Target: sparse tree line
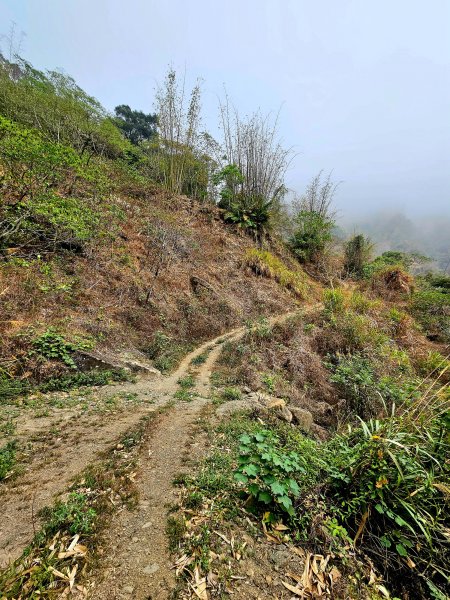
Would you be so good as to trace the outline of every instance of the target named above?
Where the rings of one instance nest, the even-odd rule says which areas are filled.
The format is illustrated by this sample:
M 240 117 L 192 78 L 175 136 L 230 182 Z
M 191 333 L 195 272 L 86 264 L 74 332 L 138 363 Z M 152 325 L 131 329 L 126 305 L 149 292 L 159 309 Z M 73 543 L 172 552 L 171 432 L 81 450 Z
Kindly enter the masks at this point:
M 242 117 L 226 95 L 219 105 L 219 121 L 223 139 L 217 141 L 204 131 L 201 110 L 201 81 L 188 90 L 185 79 L 170 68 L 155 94 L 154 112 L 146 113 L 124 104 L 117 106 L 114 114 L 109 114 L 95 99 L 84 92 L 71 77 L 57 71 L 40 71 L 10 51 L 9 60 L 0 54 L 0 156 L 4 170 L 0 172 L 0 187 L 2 198 L 0 206 L 1 244 L 34 243 L 48 236 L 54 244 L 60 238 L 67 244 L 77 244 L 76 237 L 88 238 L 97 223 L 88 206 L 83 208 L 78 201 L 79 191 L 90 187 L 92 199 L 109 185 L 102 166 L 109 161 L 140 180 L 156 182 L 175 195 L 183 194 L 201 201 L 214 203 L 221 209 L 224 220 L 250 234 L 261 244 L 266 236 L 275 231 L 283 236 L 299 261 L 324 272 L 333 245 L 336 220 L 333 198 L 338 186 L 329 175 L 317 174 L 300 197 L 288 205 L 285 177 L 294 155 L 292 148 L 284 148 L 278 136 L 278 118 L 257 111 L 248 117 Z M 345 245 L 343 270 L 347 275 L 361 277 L 371 258 L 372 246 L 368 238 L 357 234 Z M 56 188 L 65 185 L 65 203 L 60 199 Z

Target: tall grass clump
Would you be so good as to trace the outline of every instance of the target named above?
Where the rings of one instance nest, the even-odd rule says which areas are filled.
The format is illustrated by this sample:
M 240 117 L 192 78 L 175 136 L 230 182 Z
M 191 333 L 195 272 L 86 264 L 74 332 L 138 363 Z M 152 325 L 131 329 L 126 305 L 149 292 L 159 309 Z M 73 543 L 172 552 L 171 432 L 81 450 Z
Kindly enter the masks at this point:
M 448 391 L 442 390 L 431 393 L 427 390 L 411 408 L 392 413 L 384 418 L 364 421 L 347 432 L 336 436 L 326 447 L 329 461 L 327 491 L 331 511 L 352 538 L 355 545 L 359 546 L 382 568 L 399 592 L 399 587 L 414 588 L 418 598 L 427 598 L 433 588 L 445 598 L 448 591 L 450 570 L 449 533 L 448 527 L 450 516 L 449 502 L 450 494 L 449 476 L 450 406 Z M 400 570 L 402 579 L 397 578 Z
M 247 250 L 245 258 L 245 263 L 255 274 L 277 281 L 283 287 L 291 291 L 299 298 L 305 298 L 307 293 L 306 278 L 302 272 L 290 270 L 281 260 L 268 251 L 259 250 L 255 248 Z

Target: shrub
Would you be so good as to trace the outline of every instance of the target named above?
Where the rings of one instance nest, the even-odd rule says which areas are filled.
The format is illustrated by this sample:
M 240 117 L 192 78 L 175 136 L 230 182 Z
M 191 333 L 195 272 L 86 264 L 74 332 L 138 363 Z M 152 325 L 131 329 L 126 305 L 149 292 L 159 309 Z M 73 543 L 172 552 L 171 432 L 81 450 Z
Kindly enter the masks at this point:
M 402 387 L 391 378 L 380 376 L 369 359 L 358 353 L 351 355 L 337 357 L 337 364 L 327 364 L 333 372 L 330 379 L 333 383 L 337 384 L 341 392 L 348 401 L 350 414 L 354 414 L 366 419 L 378 413 L 383 409 L 390 410 L 393 404 L 398 405 L 408 397 L 409 391 L 408 386 Z
M 95 155 L 114 157 L 121 156 L 127 148 L 132 147 L 130 143 L 124 139 L 119 130 L 99 103 L 80 88 L 71 77 L 55 70 L 43 72 L 36 69 L 29 63 L 19 57 L 12 63 L 0 59 L 0 113 L 26 127 L 39 129 L 49 141 L 73 146 L 79 154 L 87 157 Z
M 408 253 L 397 251 L 387 251 L 378 256 L 371 263 L 363 265 L 363 273 L 364 277 L 369 278 L 377 272 L 383 270 L 387 267 L 397 267 L 407 271 L 416 264 L 417 266 L 430 261 L 430 259 L 424 256 L 414 253 Z
M 329 461 L 327 494 L 331 501 L 331 511 L 338 521 L 354 536 L 355 542 L 362 540 L 364 552 L 368 553 L 378 562 L 384 562 L 389 572 L 404 571 L 407 564 L 408 576 L 415 575 L 417 582 L 422 577 L 432 581 L 434 585 L 440 585 L 448 578 L 449 553 L 446 529 L 449 517 L 448 489 L 448 466 L 443 458 L 449 450 L 442 432 L 448 431 L 449 423 L 445 424 L 439 415 L 420 425 L 395 416 L 379 421 L 361 422 L 360 426 L 336 437 L 327 445 L 326 453 Z
M 380 302 L 375 300 L 371 300 L 365 295 L 357 291 L 355 291 L 350 295 L 349 300 L 349 307 L 354 311 L 359 314 L 366 314 L 370 312 L 375 311 L 380 308 Z
M 76 365 L 72 356 L 73 352 L 77 349 L 76 345 L 66 341 L 53 327 L 49 328 L 32 342 L 33 348 L 36 353 L 48 359 L 59 360 L 68 366 L 75 369 Z
M 334 226 L 334 222 L 318 213 L 313 211 L 302 210 L 296 216 L 294 221 L 295 225 L 295 230 L 290 240 L 290 245 L 294 253 L 299 260 L 304 263 L 317 262 L 321 259 L 327 245 L 332 240 L 332 231 Z
M 335 222 L 335 213 L 332 209 L 333 198 L 339 184 L 335 184 L 331 179 L 331 173 L 323 180 L 321 171 L 310 182 L 295 208 L 295 212 L 293 220 L 294 230 L 290 240 L 292 250 L 301 262 L 319 262 L 322 258 L 329 243 L 332 239 L 332 233 Z
M 326 289 L 323 294 L 323 300 L 324 308 L 325 312 L 331 315 L 341 314 L 344 310 L 345 304 L 345 298 L 342 290 L 338 289 Z
M 71 187 L 77 178 L 87 179 L 92 176 L 84 162 L 73 149 L 47 140 L 36 131 L 25 129 L 0 116 L 0 163 L 4 169 L 0 177 L 0 185 L 5 201 L 0 207 L 0 216 L 3 222 L 3 230 L 0 236 L 0 247 L 15 244 L 43 247 L 64 244 L 67 248 L 71 245 L 79 246 L 91 238 L 94 234 L 99 223 L 98 215 L 83 201 L 71 196 L 63 197 L 58 191 L 58 187 L 65 185 Z
M 370 239 L 361 234 L 359 234 L 352 237 L 345 245 L 345 258 L 344 267 L 347 273 L 354 276 L 360 277 L 364 274 L 364 269 L 370 258 L 373 249 L 373 245 L 370 240 Z
M 436 289 L 424 289 L 414 293 L 411 299 L 411 311 L 413 315 L 422 327 L 429 338 L 439 341 L 446 342 L 450 341 L 450 294 L 441 292 Z

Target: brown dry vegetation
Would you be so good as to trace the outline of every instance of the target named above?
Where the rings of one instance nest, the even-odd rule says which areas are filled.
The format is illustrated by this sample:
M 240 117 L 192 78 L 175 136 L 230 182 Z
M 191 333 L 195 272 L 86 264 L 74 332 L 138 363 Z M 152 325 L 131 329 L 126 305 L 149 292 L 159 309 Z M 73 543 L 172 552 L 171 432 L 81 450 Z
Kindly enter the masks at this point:
M 117 210 L 123 212 L 123 218 L 99 243 L 86 248 L 82 253 L 60 252 L 22 261 L 17 256 L 5 264 L 0 274 L 2 343 L 0 358 L 4 367 L 11 374 L 22 376 L 31 372 L 39 381 L 58 371 L 58 366 L 26 359 L 30 335 L 23 336 L 32 326 L 34 335 L 53 325 L 70 339 L 77 335 L 91 339 L 100 350 L 138 349 L 145 352 L 150 348 L 156 331 L 163 331 L 177 344 L 190 345 L 226 331 L 246 318 L 285 311 L 295 305 L 295 294 L 269 277 L 258 277 L 242 265 L 245 254 L 253 245 L 251 238 L 224 225 L 217 209 L 188 199 L 150 191 L 144 194 L 123 195 L 114 199 Z

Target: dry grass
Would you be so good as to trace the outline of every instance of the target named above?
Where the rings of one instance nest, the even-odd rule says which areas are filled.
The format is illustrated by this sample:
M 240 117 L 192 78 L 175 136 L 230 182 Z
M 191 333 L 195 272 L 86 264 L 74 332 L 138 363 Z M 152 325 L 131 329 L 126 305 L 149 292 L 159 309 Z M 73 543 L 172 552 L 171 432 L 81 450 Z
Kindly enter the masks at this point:
M 145 350 L 157 330 L 163 330 L 179 343 L 200 341 L 217 335 L 247 318 L 288 310 L 295 303 L 288 288 L 294 285 L 293 281 L 284 285 L 273 278 L 257 278 L 240 268 L 242 256 L 251 248 L 251 239 L 244 235 L 239 235 L 225 225 L 214 207 L 207 208 L 185 197 L 174 197 L 164 193 L 149 192 L 143 197 L 134 190 L 132 196 L 114 196 L 110 202 L 125 215 L 118 227 L 116 219 L 109 234 L 80 254 L 66 252 L 48 253 L 38 258 L 20 258 L 19 254 L 7 256 L 0 265 L 0 301 L 2 344 L 0 350 L 0 367 L 14 375 L 27 375 L 29 362 L 22 335 L 31 326 L 38 328 L 54 326 L 63 333 L 72 332 L 92 336 L 99 348 L 114 349 L 119 347 Z M 176 248 L 167 249 L 155 247 L 154 238 L 145 234 L 149 224 L 177 232 Z M 205 285 L 193 285 L 193 277 Z M 167 253 L 161 265 L 160 256 Z

